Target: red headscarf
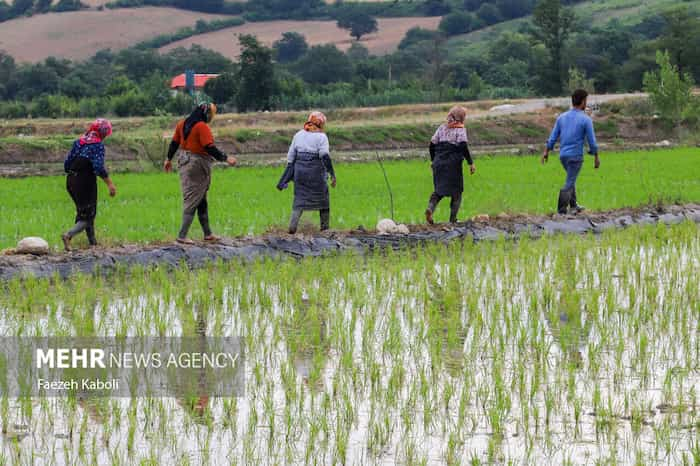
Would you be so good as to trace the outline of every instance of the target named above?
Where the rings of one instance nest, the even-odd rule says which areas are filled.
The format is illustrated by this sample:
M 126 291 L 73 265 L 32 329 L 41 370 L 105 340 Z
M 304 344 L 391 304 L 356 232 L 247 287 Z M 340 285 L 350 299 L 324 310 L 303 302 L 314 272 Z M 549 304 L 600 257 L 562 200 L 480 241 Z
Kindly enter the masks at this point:
M 326 123 L 326 116 L 322 112 L 318 111 L 313 111 L 309 116 L 306 123 L 304 125 L 304 130 L 312 132 L 318 132 L 323 131 Z
M 88 144 L 92 144 L 99 143 L 107 137 L 112 134 L 112 125 L 110 121 L 106 119 L 99 118 L 92 123 L 85 134 L 81 137 L 79 142 L 81 146 Z

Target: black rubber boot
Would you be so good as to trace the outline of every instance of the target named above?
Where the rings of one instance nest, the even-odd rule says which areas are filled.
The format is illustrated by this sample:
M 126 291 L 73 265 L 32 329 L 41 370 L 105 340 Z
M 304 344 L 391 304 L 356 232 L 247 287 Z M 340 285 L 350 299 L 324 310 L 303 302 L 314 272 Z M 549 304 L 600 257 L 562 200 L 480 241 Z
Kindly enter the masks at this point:
M 289 234 L 295 234 L 297 230 L 300 219 L 303 212 L 301 209 L 293 209 L 292 214 L 290 220 L 288 231 Z
M 91 247 L 92 246 L 97 246 L 97 242 L 96 238 L 95 233 L 94 221 L 89 223 L 85 230 L 87 235 L 88 241 Z
M 321 210 L 320 211 L 320 229 L 321 231 L 325 231 L 329 229 L 330 227 L 330 210 L 328 209 L 323 209 Z
M 576 190 L 574 187 L 569 204 L 569 206 L 575 213 L 579 213 L 586 209 L 585 208 L 577 203 L 577 197 Z
M 572 189 L 565 190 L 561 189 L 559 194 L 557 212 L 562 215 L 567 214 L 567 209 L 571 199 L 572 195 Z

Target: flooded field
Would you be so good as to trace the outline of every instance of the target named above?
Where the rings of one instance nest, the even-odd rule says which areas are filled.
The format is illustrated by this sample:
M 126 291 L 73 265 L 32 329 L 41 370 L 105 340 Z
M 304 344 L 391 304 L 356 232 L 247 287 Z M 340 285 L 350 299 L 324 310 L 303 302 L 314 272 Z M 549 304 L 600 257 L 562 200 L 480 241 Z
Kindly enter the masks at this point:
M 536 240 L 458 243 L 370 255 L 216 264 L 203 269 L 134 269 L 106 277 L 77 275 L 67 280 L 26 279 L 6 282 L 0 301 L 0 327 L 4 336 L 241 336 L 245 353 L 245 390 L 240 396 L 187 398 L 1 398 L 0 407 L 2 426 L 0 464 L 614 464 L 697 464 L 700 459 L 698 392 L 700 388 L 700 237 L 697 225 L 689 222 L 674 226 L 646 226 L 588 236 L 559 235 Z M 7 376 L 0 367 L 0 387 Z

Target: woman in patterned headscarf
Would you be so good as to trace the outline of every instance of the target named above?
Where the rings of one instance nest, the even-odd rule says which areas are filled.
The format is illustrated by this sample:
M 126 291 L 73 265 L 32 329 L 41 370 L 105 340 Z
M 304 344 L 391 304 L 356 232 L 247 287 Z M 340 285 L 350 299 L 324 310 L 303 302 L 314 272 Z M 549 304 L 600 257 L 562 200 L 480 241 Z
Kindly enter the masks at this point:
M 308 210 L 318 210 L 320 214 L 321 231 L 327 230 L 330 225 L 330 207 L 327 180 L 330 176 L 331 186 L 336 187 L 336 178 L 329 152 L 329 142 L 324 130 L 326 118 L 322 112 L 311 112 L 302 130 L 296 133 L 291 144 L 288 152 L 286 169 L 276 187 L 280 190 L 286 189 L 290 181 L 294 181 L 294 198 L 293 209 L 289 227 L 289 234 L 295 234 L 303 211 Z
M 439 127 L 432 138 L 429 148 L 432 163 L 434 190 L 430 197 L 428 207 L 425 212 L 426 219 L 429 224 L 433 224 L 433 214 L 437 205 L 443 197 L 451 196 L 451 206 L 450 223 L 456 223 L 461 204 L 463 189 L 463 173 L 462 162 L 466 159 L 470 167 L 470 173 L 474 174 L 476 170 L 469 150 L 467 134 L 464 124 L 466 116 L 466 109 L 456 105 L 450 111 L 447 118 L 447 122 Z
M 90 125 L 85 134 L 79 139 L 75 141 L 64 162 L 64 169 L 67 174 L 67 190 L 76 206 L 76 223 L 70 230 L 62 235 L 65 250 L 69 252 L 71 239 L 79 233 L 85 230 L 90 246 L 96 245 L 94 222 L 97 211 L 97 176 L 101 177 L 107 185 L 111 197 L 116 196 L 116 188 L 109 176 L 104 164 L 105 148 L 103 142 L 105 138 L 112 134 L 112 126 L 110 121 L 105 119 L 98 119 Z

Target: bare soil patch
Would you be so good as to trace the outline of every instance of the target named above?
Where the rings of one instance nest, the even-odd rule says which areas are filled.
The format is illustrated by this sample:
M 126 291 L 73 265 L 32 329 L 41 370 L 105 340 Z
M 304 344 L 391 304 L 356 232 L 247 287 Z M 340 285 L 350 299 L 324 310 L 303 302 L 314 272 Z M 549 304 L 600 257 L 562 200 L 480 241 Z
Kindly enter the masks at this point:
M 335 21 L 300 21 L 282 20 L 279 21 L 253 22 L 238 26 L 195 36 L 172 43 L 160 49 L 163 53 L 178 47 L 188 47 L 195 44 L 214 50 L 232 59 L 237 59 L 240 53 L 237 36 L 241 34 L 253 34 L 264 43 L 270 47 L 285 32 L 297 32 L 305 36 L 307 41 L 311 45 L 332 43 L 342 50 L 347 50 L 352 44 L 353 40 L 347 30 L 338 28 Z M 408 17 L 404 18 L 378 18 L 378 32 L 361 38 L 360 43 L 369 49 L 371 53 L 380 55 L 394 51 L 409 29 L 416 26 L 428 29 L 436 29 L 440 21 L 440 17 Z
M 193 26 L 198 19 L 211 20 L 227 16 L 192 12 L 173 8 L 145 7 L 120 9 L 88 10 L 71 12 L 42 14 L 3 22 L 0 31 L 0 49 L 7 52 L 20 62 L 34 62 L 41 61 L 50 56 L 72 59 L 87 59 L 100 49 L 119 50 L 164 33 L 172 33 L 185 26 Z

